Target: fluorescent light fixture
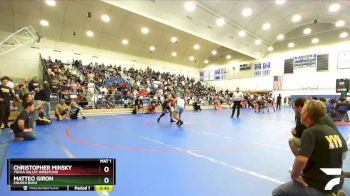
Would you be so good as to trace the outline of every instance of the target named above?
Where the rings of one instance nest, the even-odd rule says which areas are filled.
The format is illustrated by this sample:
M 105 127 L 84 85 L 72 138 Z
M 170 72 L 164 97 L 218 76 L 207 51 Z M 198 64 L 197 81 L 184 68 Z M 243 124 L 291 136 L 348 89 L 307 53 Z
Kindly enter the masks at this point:
M 195 44 L 193 48 L 196 50 L 200 49 L 200 45 L 199 44 Z
M 255 45 L 259 45 L 263 42 L 259 39 L 255 40 Z
M 147 27 L 143 27 L 141 30 L 142 33 L 144 34 L 148 34 L 149 33 L 149 29 Z
M 212 50 L 211 53 L 212 55 L 216 55 L 217 53 L 217 51 L 216 50 Z
M 204 60 L 204 63 L 207 64 L 210 62 L 208 60 Z
M 279 34 L 277 37 L 278 40 L 283 40 L 284 39 L 284 35 L 283 34 Z
M 289 48 L 292 48 L 296 45 L 292 42 L 290 42 L 288 45 Z
M 176 58 L 177 54 L 176 52 L 172 52 L 171 54 L 174 58 L 175 56 Z
M 51 7 L 57 6 L 56 5 L 56 1 L 54 0 L 45 0 L 46 4 Z
M 265 30 L 269 30 L 271 28 L 271 24 L 270 23 L 266 23 L 262 25 L 262 29 Z
M 123 39 L 122 42 L 123 45 L 128 45 L 128 43 L 129 43 L 127 39 Z
M 222 26 L 226 23 L 224 19 L 222 18 L 218 18 L 216 21 L 216 25 L 221 26 Z
M 247 34 L 246 33 L 245 31 L 240 31 L 238 35 L 240 36 L 238 37 L 243 37 Z
M 345 25 L 345 24 L 344 20 L 338 20 L 335 25 L 337 27 L 341 27 Z
M 176 43 L 178 41 L 177 37 L 172 37 L 171 40 L 172 43 Z
M 306 34 L 310 34 L 311 33 L 311 29 L 309 28 L 305 28 L 307 29 L 304 29 L 303 33 Z
M 337 3 L 333 3 L 335 4 L 331 4 L 329 7 L 328 11 L 331 12 L 337 12 L 341 7 L 341 5 Z
M 275 49 L 271 46 L 270 46 L 266 49 L 271 52 L 272 51 Z
M 49 26 L 49 22 L 46 20 L 42 20 L 41 19 L 40 24 L 45 27 Z
M 86 34 L 88 37 L 93 37 L 94 35 L 95 34 L 91 31 L 87 31 Z
M 275 3 L 278 5 L 282 5 L 287 1 L 285 0 L 275 0 Z
M 300 21 L 302 17 L 301 15 L 297 14 L 293 16 L 291 20 L 293 20 L 291 21 L 295 23 Z
M 110 17 L 107 15 L 105 14 L 101 16 L 101 20 L 104 22 L 109 22 L 110 21 Z
M 150 46 L 150 51 L 153 51 L 151 52 L 155 51 L 156 48 L 154 46 Z
M 252 9 L 250 8 L 246 8 L 242 10 L 242 15 L 245 17 L 249 17 L 252 13 Z
M 226 59 L 231 59 L 232 58 L 231 55 L 226 55 Z
M 186 1 L 184 5 L 184 6 L 186 10 L 191 12 L 195 10 L 196 6 L 196 4 L 192 1 Z
M 190 55 L 189 60 L 194 61 L 195 59 L 192 55 L 191 57 Z
M 310 41 L 314 44 L 315 44 L 319 43 L 319 39 L 318 38 L 314 38 Z
M 345 38 L 348 37 L 348 33 L 347 32 L 344 32 L 340 33 L 339 37 L 341 38 Z

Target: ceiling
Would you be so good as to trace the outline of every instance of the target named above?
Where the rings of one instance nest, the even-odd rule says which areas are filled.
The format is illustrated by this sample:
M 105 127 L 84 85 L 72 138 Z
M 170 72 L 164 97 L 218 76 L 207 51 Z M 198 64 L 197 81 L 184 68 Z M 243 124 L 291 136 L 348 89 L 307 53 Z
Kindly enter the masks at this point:
M 309 0 L 285 0 L 283 4 L 279 5 L 273 0 L 199 0 L 193 1 L 196 5 L 195 11 L 190 12 L 185 10 L 184 5 L 185 1 L 157 0 L 140 1 L 130 0 L 126 1 L 122 0 L 102 0 L 113 5 L 123 8 L 177 28 L 230 49 L 237 51 L 253 58 L 260 59 L 267 55 L 267 48 L 272 45 L 275 49 L 287 47 L 278 47 L 283 43 L 287 44 L 291 41 L 304 41 L 312 36 L 321 36 L 320 43 L 330 43 L 342 41 L 344 39 L 339 39 L 339 33 L 346 31 L 350 34 L 349 28 L 350 22 L 350 0 L 344 0 L 333 1 L 319 0 L 315 1 Z M 333 12 L 327 11 L 332 3 L 337 3 L 341 5 L 339 11 Z M 215 21 L 219 18 L 225 18 L 226 24 L 222 26 L 216 26 Z M 244 8 L 249 8 L 253 11 L 249 17 L 244 17 L 242 13 Z M 312 33 L 307 36 L 303 35 L 303 29 L 307 27 L 312 28 Z M 313 45 L 309 39 L 306 44 L 296 44 L 295 47 L 309 47 Z M 346 24 L 342 27 L 334 27 L 337 20 L 343 20 Z M 297 14 L 301 16 L 300 22 L 292 22 L 292 17 Z M 269 30 L 263 30 L 261 26 L 265 23 L 270 23 L 271 27 Z M 284 40 L 277 40 L 277 34 L 285 34 Z M 247 35 L 243 37 L 239 37 L 238 32 L 244 30 Z M 254 45 L 257 39 L 263 40 L 261 45 Z M 322 36 L 324 33 L 328 34 L 333 31 L 333 36 Z M 316 25 L 313 24 L 315 19 L 317 20 Z
M 274 0 L 202 0 L 192 1 L 197 6 L 193 12 L 186 11 L 183 6 L 186 1 L 176 0 L 144 0 L 140 1 L 130 0 L 56 0 L 57 5 L 53 7 L 46 5 L 45 0 L 2 0 L 0 4 L 0 31 L 13 32 L 27 25 L 33 26 L 44 38 L 118 52 L 184 65 L 200 68 L 205 66 L 204 60 L 209 60 L 210 64 L 225 64 L 231 61 L 248 61 L 262 58 L 268 54 L 267 47 L 274 46 L 274 52 L 290 50 L 287 46 L 289 42 L 295 42 L 295 48 L 303 48 L 312 46 L 311 39 L 316 37 L 320 40 L 318 44 L 328 44 L 345 40 L 339 38 L 339 34 L 345 31 L 349 33 L 350 17 L 350 1 L 334 1 L 286 0 L 284 4 L 278 6 Z M 328 12 L 329 7 L 333 3 L 338 3 L 342 6 L 338 12 Z M 242 17 L 243 8 L 250 8 L 253 13 L 248 17 Z M 220 17 L 225 19 L 226 24 L 220 27 L 214 23 Z M 303 18 L 298 22 L 292 22 L 291 17 L 298 13 Z M 105 23 L 100 18 L 103 13 L 110 16 L 110 22 Z M 45 18 L 49 23 L 49 27 L 43 27 L 38 23 Z M 346 24 L 342 27 L 337 27 L 333 24 L 342 19 Z M 141 33 L 141 27 L 148 27 L 151 31 L 146 35 Z M 303 31 L 306 27 L 311 28 L 313 33 L 304 36 Z M 267 22 L 271 24 L 271 28 L 267 30 L 262 30 L 262 25 Z M 238 32 L 243 30 L 248 34 L 243 37 L 238 37 Z M 88 30 L 95 32 L 93 37 L 85 36 Z M 281 40 L 276 40 L 277 34 L 284 34 L 285 38 Z M 175 35 L 179 41 L 175 44 L 169 40 Z M 121 44 L 122 39 L 128 39 L 129 43 L 127 46 Z M 259 38 L 263 43 L 257 46 L 254 42 Z M 155 46 L 156 50 L 150 53 L 149 46 Z M 200 45 L 199 51 L 192 48 L 196 44 Z M 218 51 L 218 55 L 211 55 L 212 50 Z M 171 52 L 177 52 L 176 58 L 171 56 Z M 226 59 L 226 55 L 232 55 L 232 60 Z M 189 56 L 193 56 L 196 60 L 190 61 Z M 92 12 L 92 17 L 87 17 L 88 12 Z M 72 32 L 77 32 L 76 36 L 72 36 Z M 317 23 L 313 23 L 316 18 Z
M 109 4 L 102 1 L 92 0 L 76 0 L 72 1 L 64 0 L 57 0 L 55 8 L 47 5 L 44 0 L 6 0 L 0 2 L 0 31 L 13 32 L 23 27 L 30 25 L 34 27 L 41 35 L 48 39 L 76 44 L 134 55 L 184 65 L 196 67 L 202 67 L 212 50 L 218 50 L 224 54 L 229 54 L 241 60 L 249 60 L 253 58 L 214 43 L 150 19 Z M 100 19 L 102 14 L 106 14 L 111 18 L 107 24 Z M 49 27 L 44 27 L 39 24 L 42 19 L 49 21 Z M 220 61 L 227 58 L 218 55 L 216 58 L 208 59 L 211 61 Z M 149 27 L 149 34 L 143 34 L 140 32 L 142 27 Z M 94 37 L 88 37 L 85 32 L 89 30 L 94 31 Z M 175 35 L 178 39 L 176 45 L 169 40 Z M 125 46 L 121 43 L 123 39 L 128 39 L 129 44 Z M 193 48 L 195 44 L 199 44 L 201 49 L 197 50 Z M 155 52 L 150 52 L 150 45 L 156 48 Z M 171 52 L 176 52 L 178 56 L 172 57 Z M 87 17 L 88 12 L 92 12 L 92 18 Z M 189 56 L 193 56 L 196 60 L 190 61 Z M 73 36 L 74 31 L 77 35 Z

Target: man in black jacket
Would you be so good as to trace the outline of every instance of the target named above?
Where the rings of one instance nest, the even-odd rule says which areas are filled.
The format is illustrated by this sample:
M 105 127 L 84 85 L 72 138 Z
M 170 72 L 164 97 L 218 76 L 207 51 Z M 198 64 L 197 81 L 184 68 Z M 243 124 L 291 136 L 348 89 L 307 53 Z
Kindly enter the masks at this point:
M 7 85 L 9 78 L 6 76 L 1 78 L 0 93 L 0 126 L 1 128 L 3 122 L 4 124 L 4 128 L 8 128 L 8 120 L 10 113 L 10 109 L 11 101 L 14 100 L 15 97 L 12 91 Z

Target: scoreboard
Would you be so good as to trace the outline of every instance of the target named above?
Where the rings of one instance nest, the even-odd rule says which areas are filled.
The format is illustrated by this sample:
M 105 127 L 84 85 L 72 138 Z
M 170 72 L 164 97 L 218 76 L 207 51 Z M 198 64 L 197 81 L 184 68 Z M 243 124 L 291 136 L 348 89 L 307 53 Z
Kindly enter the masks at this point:
M 115 159 L 108 158 L 96 159 L 16 159 L 7 159 L 7 183 L 11 191 L 113 191 L 115 183 Z

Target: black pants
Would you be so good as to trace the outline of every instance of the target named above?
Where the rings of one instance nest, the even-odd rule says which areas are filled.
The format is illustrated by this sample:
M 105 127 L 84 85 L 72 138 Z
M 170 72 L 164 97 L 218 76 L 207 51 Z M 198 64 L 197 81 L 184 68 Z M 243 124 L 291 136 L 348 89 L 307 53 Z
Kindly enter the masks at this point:
M 239 117 L 240 113 L 241 101 L 234 101 L 234 104 L 232 109 L 232 113 L 231 117 L 233 117 L 235 113 L 235 109 L 237 108 L 237 117 Z
M 279 109 L 281 108 L 281 102 L 277 102 L 277 104 L 276 108 Z
M 0 126 L 1 126 L 3 122 L 6 128 L 7 126 L 8 128 L 8 121 L 10 113 L 10 103 L 1 103 L 0 106 Z

